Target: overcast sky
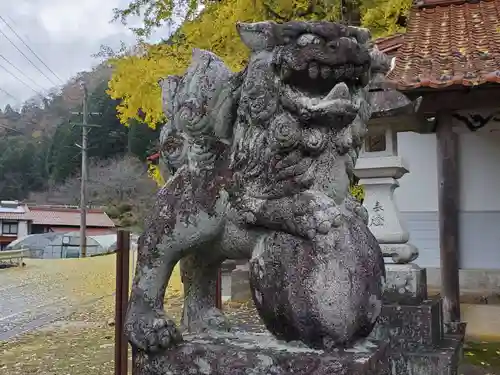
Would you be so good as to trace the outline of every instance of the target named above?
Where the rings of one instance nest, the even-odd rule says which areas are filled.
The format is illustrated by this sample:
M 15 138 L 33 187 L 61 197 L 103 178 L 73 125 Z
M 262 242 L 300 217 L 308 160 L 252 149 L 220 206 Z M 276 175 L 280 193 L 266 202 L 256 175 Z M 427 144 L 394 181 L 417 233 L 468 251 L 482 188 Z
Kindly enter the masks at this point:
M 118 22 L 110 24 L 113 14 L 113 8 L 126 6 L 129 0 L 0 0 L 0 15 L 7 23 L 0 19 L 0 106 L 2 110 L 7 103 L 18 106 L 24 101 L 36 93 L 4 70 L 5 68 L 24 81 L 38 92 L 42 91 L 41 87 L 47 90 L 61 82 L 37 59 L 15 34 L 15 31 L 52 71 L 65 82 L 79 71 L 91 69 L 98 61 L 90 55 L 98 52 L 100 45 L 104 44 L 119 49 L 121 41 L 133 46 L 135 39 L 129 29 Z M 164 28 L 153 35 L 150 41 L 157 41 L 163 37 L 167 37 L 168 29 Z M 8 41 L 9 38 L 34 64 L 36 68 Z M 28 78 L 11 66 L 8 62 L 24 73 Z M 50 80 L 45 77 L 39 70 L 43 72 Z

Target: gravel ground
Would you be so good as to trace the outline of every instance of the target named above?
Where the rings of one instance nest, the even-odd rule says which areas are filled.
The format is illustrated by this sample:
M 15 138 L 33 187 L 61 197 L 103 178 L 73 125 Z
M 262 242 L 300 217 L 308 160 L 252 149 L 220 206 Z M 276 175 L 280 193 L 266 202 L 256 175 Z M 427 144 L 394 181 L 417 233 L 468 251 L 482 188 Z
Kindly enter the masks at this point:
M 9 340 L 17 336 L 46 325 L 53 321 L 69 315 L 82 304 L 87 304 L 111 294 L 113 289 L 102 288 L 107 284 L 111 287 L 108 272 L 113 271 L 111 261 L 90 261 L 85 260 L 79 265 L 73 260 L 27 260 L 28 265 L 23 268 L 9 268 L 0 270 L 0 342 Z M 96 280 L 96 285 L 89 288 L 89 280 Z M 113 280 L 115 274 L 111 273 Z
M 112 323 L 114 312 L 114 256 L 80 259 L 49 261 L 27 261 L 27 267 L 20 269 L 0 269 L 0 374 L 5 375 L 86 375 L 91 374 L 109 375 L 113 373 L 114 328 Z M 500 345 L 481 343 L 470 343 L 465 351 L 466 361 L 459 371 L 460 375 L 500 375 Z M 261 332 L 264 328 L 251 303 L 242 304 L 226 303 L 224 309 L 232 324 L 248 331 Z M 167 290 L 166 309 L 178 321 L 182 313 L 181 283 L 177 269 Z

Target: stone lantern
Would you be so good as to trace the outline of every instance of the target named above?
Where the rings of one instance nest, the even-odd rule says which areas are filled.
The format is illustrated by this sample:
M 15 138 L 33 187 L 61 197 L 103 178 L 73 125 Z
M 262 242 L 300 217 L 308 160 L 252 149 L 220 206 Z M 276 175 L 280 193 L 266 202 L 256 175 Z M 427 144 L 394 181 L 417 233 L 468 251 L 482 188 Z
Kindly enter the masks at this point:
M 398 156 L 397 147 L 397 133 L 390 124 L 370 127 L 355 168 L 355 173 L 359 180 L 359 184 L 363 186 L 365 191 L 364 205 L 369 212 L 369 227 L 380 244 L 386 263 L 386 284 L 385 299 L 396 299 L 400 302 L 413 302 L 424 299 L 427 295 L 426 274 L 425 270 L 412 263 L 419 255 L 418 248 L 409 242 L 409 233 L 399 211 L 394 195 L 395 189 L 399 187 L 399 179 L 409 172 L 409 168 L 402 157 Z
M 395 263 L 408 263 L 418 258 L 418 249 L 413 245 L 408 243 L 409 234 L 402 219 L 394 197 L 394 191 L 399 185 L 398 180 L 409 171 L 403 158 L 397 155 L 397 133 L 389 126 L 369 129 L 359 158 L 357 162 L 355 173 L 360 180 L 359 184 L 363 186 L 365 191 L 364 204 L 369 214 L 369 227 L 381 245 L 384 255 L 390 255 Z

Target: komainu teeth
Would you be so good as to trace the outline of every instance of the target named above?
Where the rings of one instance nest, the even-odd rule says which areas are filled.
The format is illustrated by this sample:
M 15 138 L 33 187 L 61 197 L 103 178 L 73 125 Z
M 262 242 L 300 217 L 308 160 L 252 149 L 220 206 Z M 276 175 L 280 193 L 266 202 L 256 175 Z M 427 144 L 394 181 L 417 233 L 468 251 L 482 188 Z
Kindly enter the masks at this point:
M 299 46 L 303 47 L 309 44 L 317 44 L 321 43 L 321 41 L 319 37 L 313 34 L 303 34 L 298 38 L 297 43 Z
M 324 79 L 328 78 L 330 76 L 331 72 L 331 67 L 327 66 L 321 66 L 321 77 Z
M 335 86 L 325 98 L 325 100 L 342 99 L 350 100 L 351 99 L 351 95 L 349 91 L 349 89 L 346 83 L 342 82 L 335 85 Z
M 319 67 L 317 63 L 313 62 L 309 64 L 309 68 L 308 69 L 310 78 L 314 79 L 318 78 L 319 72 Z

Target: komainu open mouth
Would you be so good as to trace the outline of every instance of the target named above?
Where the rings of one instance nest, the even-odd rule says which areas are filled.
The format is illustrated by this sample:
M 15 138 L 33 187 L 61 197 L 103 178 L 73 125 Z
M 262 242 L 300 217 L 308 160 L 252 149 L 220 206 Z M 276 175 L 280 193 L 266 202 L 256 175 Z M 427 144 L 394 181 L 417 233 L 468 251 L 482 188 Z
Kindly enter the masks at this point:
M 359 99 L 356 95 L 358 91 L 369 83 L 370 56 L 368 50 L 364 44 L 360 44 L 354 37 L 341 36 L 332 40 L 328 40 L 312 33 L 304 33 L 284 46 L 275 62 L 275 70 L 283 85 L 283 102 L 286 107 L 302 116 L 306 120 L 314 120 L 322 122 L 337 121 L 340 128 L 353 121 L 359 108 Z
M 363 87 L 368 83 L 366 77 L 368 75 L 365 67 L 352 64 L 338 66 L 320 65 L 316 60 L 309 63 L 306 69 L 299 71 L 291 69 L 284 63 L 280 68 L 280 77 L 284 83 L 292 86 L 299 90 L 314 96 L 326 96 L 337 83 L 345 82 L 349 85 Z

